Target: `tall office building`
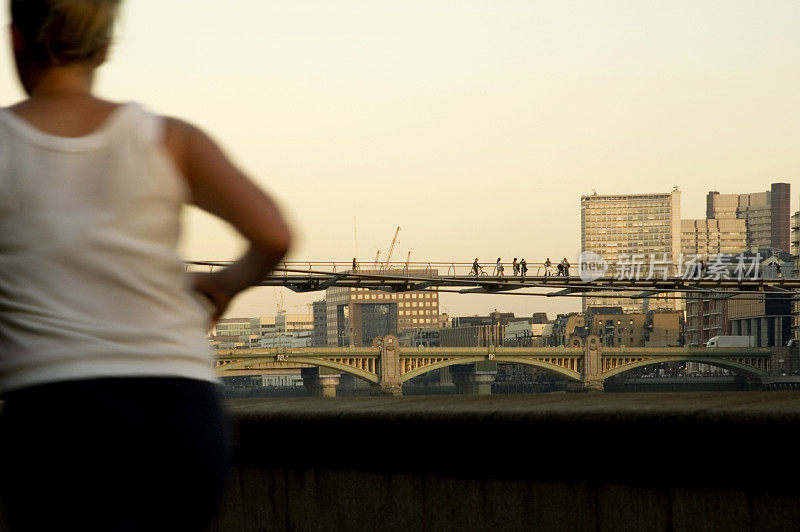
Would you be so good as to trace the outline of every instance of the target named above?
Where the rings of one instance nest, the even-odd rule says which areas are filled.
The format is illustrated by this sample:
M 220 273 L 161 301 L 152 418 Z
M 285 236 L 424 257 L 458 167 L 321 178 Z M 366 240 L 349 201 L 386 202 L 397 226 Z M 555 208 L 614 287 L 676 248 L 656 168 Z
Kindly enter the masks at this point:
M 327 304 L 325 299 L 313 302 L 313 343 L 314 347 L 327 347 Z
M 680 192 L 676 186 L 672 192 L 651 194 L 590 195 L 581 197 L 581 250 L 597 253 L 610 265 L 609 274 L 613 275 L 631 256 L 638 255 L 648 260 L 652 256 L 662 261 L 676 264 L 681 251 L 682 226 L 680 216 Z M 637 312 L 647 310 L 649 301 L 644 299 L 586 297 L 583 301 L 585 311 L 588 306 L 621 306 L 626 312 Z M 680 300 L 664 300 L 659 307 L 680 308 Z M 675 275 L 676 271 L 670 271 L 669 275 Z
M 717 219 L 681 220 L 681 253 L 685 256 L 699 255 L 702 259 L 707 260 L 712 256 L 720 254 L 726 254 L 735 255 L 747 249 L 747 236 L 745 219 Z
M 429 291 L 387 292 L 362 288 L 333 286 L 326 290 L 327 326 L 327 345 L 333 347 L 353 345 L 358 346 L 370 345 L 374 337 L 389 334 L 398 334 L 402 331 L 409 329 L 438 327 L 439 303 L 438 292 Z M 411 274 L 423 272 L 408 271 Z
M 794 259 L 794 269 L 795 277 L 800 278 L 800 211 L 798 211 L 791 217 L 791 233 L 790 252 Z
M 748 249 L 752 249 L 772 247 L 785 251 L 790 249 L 789 227 L 790 223 L 790 183 L 772 183 L 769 191 L 746 194 L 721 194 L 716 191 L 708 192 L 706 219 L 740 219 L 745 221 L 746 229 L 746 244 Z
M 800 278 L 800 211 L 798 211 L 792 216 L 791 223 L 791 253 L 794 258 L 794 270 L 792 273 L 795 278 Z M 792 337 L 796 339 L 800 339 L 800 301 L 794 301 L 792 312 Z

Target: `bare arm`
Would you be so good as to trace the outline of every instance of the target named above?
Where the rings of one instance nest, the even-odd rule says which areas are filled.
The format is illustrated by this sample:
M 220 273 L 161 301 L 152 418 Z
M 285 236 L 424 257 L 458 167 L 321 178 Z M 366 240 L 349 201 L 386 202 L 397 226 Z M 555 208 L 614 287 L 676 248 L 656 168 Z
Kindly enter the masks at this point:
M 195 287 L 198 291 L 209 298 L 216 308 L 214 319 L 218 319 L 234 296 L 246 288 L 256 284 L 275 267 L 288 250 L 291 242 L 290 231 L 274 202 L 233 165 L 214 141 L 198 128 L 174 119 L 167 119 L 166 136 L 166 146 L 186 179 L 192 192 L 194 204 L 230 223 L 250 242 L 250 248 L 242 257 L 226 269 L 210 274 L 197 275 Z

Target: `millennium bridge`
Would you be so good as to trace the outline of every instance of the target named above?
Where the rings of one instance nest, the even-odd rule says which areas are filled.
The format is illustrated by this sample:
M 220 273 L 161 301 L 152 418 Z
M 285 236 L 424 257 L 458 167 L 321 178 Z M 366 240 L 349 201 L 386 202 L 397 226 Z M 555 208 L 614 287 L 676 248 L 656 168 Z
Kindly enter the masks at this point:
M 722 299 L 737 296 L 741 298 L 759 297 L 759 292 L 782 292 L 793 300 L 799 300 L 800 278 L 763 278 L 757 272 L 739 276 L 728 270 L 710 270 L 681 276 L 667 275 L 668 270 L 678 271 L 676 266 L 664 269 L 657 276 L 645 266 L 643 271 L 649 275 L 640 275 L 638 271 L 584 280 L 581 276 L 548 274 L 542 264 L 529 264 L 530 275 L 504 275 L 496 271 L 494 263 L 480 265 L 476 274 L 471 263 L 441 262 L 411 262 L 379 263 L 364 265 L 342 262 L 284 262 L 261 281 L 260 286 L 284 287 L 299 293 L 325 290 L 333 286 L 371 289 L 392 292 L 431 290 L 445 292 L 557 297 L 581 297 L 586 295 L 637 299 L 655 297 L 662 299 L 681 299 L 693 296 L 713 297 Z M 230 261 L 186 261 L 187 269 L 198 271 L 227 267 Z M 524 289 L 553 289 L 544 293 L 519 292 Z

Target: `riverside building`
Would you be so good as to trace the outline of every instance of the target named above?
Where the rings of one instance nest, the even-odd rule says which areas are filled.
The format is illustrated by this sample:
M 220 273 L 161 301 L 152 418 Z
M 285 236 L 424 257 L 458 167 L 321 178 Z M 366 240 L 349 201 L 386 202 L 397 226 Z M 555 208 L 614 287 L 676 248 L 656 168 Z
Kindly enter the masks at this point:
M 786 252 L 790 251 L 790 183 L 772 183 L 769 191 L 745 194 L 721 194 L 716 191 L 708 192 L 706 219 L 739 219 L 744 220 L 746 228 L 746 249 L 752 249 L 773 247 Z
M 682 226 L 680 216 L 680 192 L 676 186 L 672 192 L 649 194 L 590 195 L 581 197 L 581 252 L 591 251 L 602 257 L 609 265 L 608 275 L 614 275 L 632 256 L 641 256 L 646 263 L 652 256 L 663 262 L 673 265 L 677 263 L 681 250 Z M 645 312 L 652 303 L 647 299 L 635 299 L 612 297 L 584 297 L 583 302 L 584 311 L 590 306 L 618 306 L 627 312 Z M 669 308 L 680 308 L 680 300 L 662 300 L 658 306 Z M 668 275 L 677 273 L 673 266 Z M 646 266 L 643 275 L 647 274 Z
M 746 223 L 744 219 L 707 219 L 689 220 L 683 219 L 681 223 L 681 253 L 685 256 L 698 256 L 704 260 L 719 254 L 735 255 L 747 249 L 747 236 Z
M 792 216 L 791 223 L 791 253 L 794 259 L 793 261 L 794 265 L 793 274 L 794 278 L 800 278 L 800 211 L 798 211 Z M 800 301 L 794 301 L 792 312 L 792 337 L 795 339 L 800 339 Z
M 374 337 L 389 334 L 397 335 L 406 329 L 429 328 L 437 327 L 439 323 L 439 301 L 438 292 L 430 291 L 387 292 L 363 288 L 331 286 L 326 290 L 327 330 L 327 343 L 328 347 L 357 346 L 370 346 Z M 418 272 L 411 270 L 410 274 L 432 273 L 437 274 L 436 269 L 431 272 Z M 362 269 L 361 273 L 370 273 Z

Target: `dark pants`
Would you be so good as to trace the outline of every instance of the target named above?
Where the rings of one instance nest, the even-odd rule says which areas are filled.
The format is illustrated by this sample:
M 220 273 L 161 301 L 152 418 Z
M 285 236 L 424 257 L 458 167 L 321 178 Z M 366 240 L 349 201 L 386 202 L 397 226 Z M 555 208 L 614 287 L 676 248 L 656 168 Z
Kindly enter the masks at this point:
M 11 530 L 204 530 L 218 511 L 229 466 L 229 435 L 228 422 L 214 384 L 194 380 L 166 378 L 114 378 L 48 384 L 6 394 L 0 421 L 0 492 L 3 497 L 3 512 Z

